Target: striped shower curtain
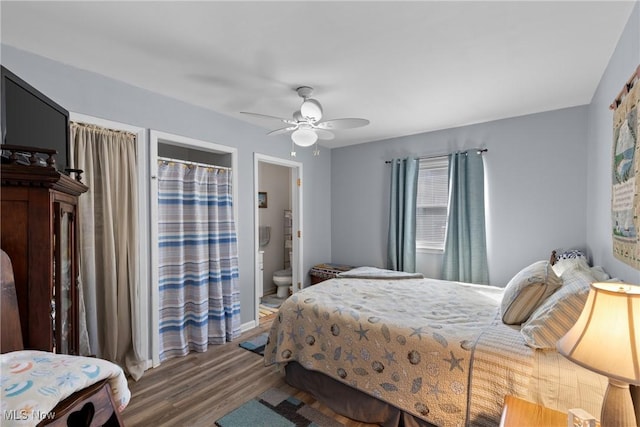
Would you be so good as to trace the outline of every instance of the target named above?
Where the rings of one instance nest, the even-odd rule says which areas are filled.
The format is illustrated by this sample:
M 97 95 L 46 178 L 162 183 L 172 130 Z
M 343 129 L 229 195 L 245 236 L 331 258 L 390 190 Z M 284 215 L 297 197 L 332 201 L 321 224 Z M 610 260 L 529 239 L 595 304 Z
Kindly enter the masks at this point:
M 240 305 L 238 283 L 237 237 L 233 215 L 231 172 L 224 169 L 191 165 L 175 162 L 158 161 L 158 226 L 159 248 L 159 290 L 160 360 L 185 355 L 191 351 L 205 352 L 209 344 L 220 344 L 237 338 L 240 334 Z

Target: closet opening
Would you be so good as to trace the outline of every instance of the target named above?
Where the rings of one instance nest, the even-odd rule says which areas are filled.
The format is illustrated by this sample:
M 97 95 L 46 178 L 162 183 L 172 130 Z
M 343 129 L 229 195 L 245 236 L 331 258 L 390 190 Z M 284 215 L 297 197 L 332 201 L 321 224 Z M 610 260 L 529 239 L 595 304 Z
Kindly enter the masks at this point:
M 137 233 L 138 238 L 137 251 L 137 280 L 131 292 L 131 308 L 132 342 L 137 354 L 142 360 L 138 367 L 145 370 L 152 366 L 151 335 L 150 293 L 149 246 L 149 229 L 148 192 L 149 172 L 148 168 L 147 133 L 146 129 L 140 127 L 70 111 L 70 118 L 72 122 L 82 123 L 118 131 L 129 132 L 135 134 L 135 164 L 137 179 Z M 97 317 L 97 310 L 95 305 L 86 305 L 87 316 Z M 88 340 L 99 340 L 95 328 L 93 334 L 89 332 Z M 97 345 L 92 345 L 91 353 L 101 355 Z M 91 267 L 90 271 L 95 275 L 95 269 Z M 85 281 L 83 286 L 88 286 L 89 281 Z M 86 182 L 86 173 L 83 177 Z
M 151 130 L 150 135 L 151 251 L 152 349 L 154 366 L 167 359 L 182 356 L 192 351 L 206 351 L 209 344 L 220 344 L 235 339 L 240 333 L 240 303 L 238 278 L 237 189 L 237 152 L 235 148 Z

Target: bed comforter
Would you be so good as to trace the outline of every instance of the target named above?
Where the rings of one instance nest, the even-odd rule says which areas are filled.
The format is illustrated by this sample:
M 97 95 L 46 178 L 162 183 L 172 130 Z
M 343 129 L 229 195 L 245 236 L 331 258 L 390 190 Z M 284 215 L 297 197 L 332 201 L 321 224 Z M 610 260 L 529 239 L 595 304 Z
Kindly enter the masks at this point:
M 474 351 L 484 332 L 495 324 L 502 288 L 426 279 L 387 280 L 360 278 L 336 278 L 305 289 L 286 300 L 273 324 L 265 351 L 265 365 L 284 364 L 295 360 L 307 369 L 318 371 L 378 398 L 436 425 L 465 425 L 468 418 L 491 419 L 482 404 L 472 415 L 468 403 L 470 395 L 470 372 L 473 367 Z M 531 356 L 525 354 L 510 360 L 519 367 L 514 375 L 518 377 L 517 383 L 527 383 L 530 366 L 522 362 Z M 490 354 L 485 362 L 490 365 L 495 364 Z M 493 399 L 491 395 L 486 406 L 493 407 Z

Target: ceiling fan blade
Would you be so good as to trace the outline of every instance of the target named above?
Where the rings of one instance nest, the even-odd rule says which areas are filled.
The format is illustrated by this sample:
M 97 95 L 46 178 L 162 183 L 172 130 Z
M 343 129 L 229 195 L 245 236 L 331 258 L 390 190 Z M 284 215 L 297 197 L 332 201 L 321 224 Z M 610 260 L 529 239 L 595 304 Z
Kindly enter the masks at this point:
M 324 129 L 335 130 L 348 129 L 366 126 L 370 123 L 368 119 L 354 118 L 344 118 L 338 119 L 329 120 L 315 124 L 317 128 Z
M 287 127 L 275 130 L 268 133 L 266 134 L 270 136 L 271 136 L 283 134 L 290 131 L 294 130 L 299 126 L 290 126 L 288 127 Z
M 281 121 L 285 123 L 294 124 L 293 120 L 274 116 L 257 113 L 247 112 L 239 112 L 242 114 L 250 115 L 256 117 L 269 119 L 273 119 Z
M 335 135 L 331 132 L 327 130 L 323 129 L 320 129 L 316 128 L 314 130 L 318 136 L 319 139 L 324 140 L 331 140 L 335 138 Z

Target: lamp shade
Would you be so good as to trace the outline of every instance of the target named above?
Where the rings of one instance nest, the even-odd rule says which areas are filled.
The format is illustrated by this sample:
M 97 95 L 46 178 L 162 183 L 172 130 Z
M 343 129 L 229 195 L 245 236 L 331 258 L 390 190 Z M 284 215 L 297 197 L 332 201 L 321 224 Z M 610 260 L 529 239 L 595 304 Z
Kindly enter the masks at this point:
M 607 283 L 592 283 L 585 306 L 575 325 L 557 342 L 557 351 L 570 360 L 590 370 L 627 384 L 640 384 L 640 286 L 607 282 Z
M 307 147 L 312 145 L 318 140 L 318 136 L 313 130 L 309 129 L 298 129 L 292 133 L 291 137 L 294 143 L 298 145 L 303 147 Z

